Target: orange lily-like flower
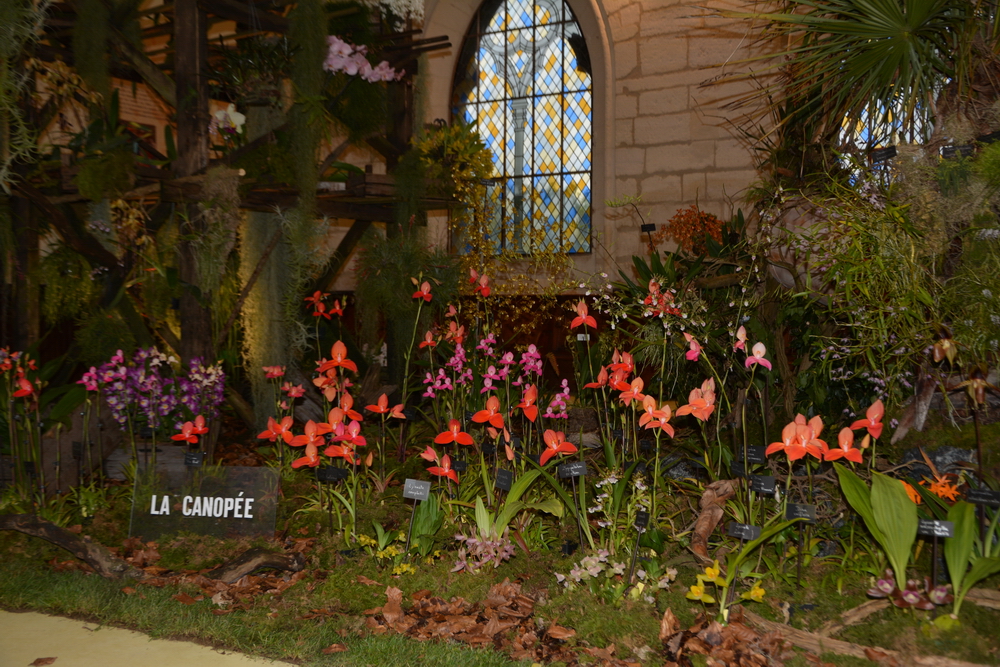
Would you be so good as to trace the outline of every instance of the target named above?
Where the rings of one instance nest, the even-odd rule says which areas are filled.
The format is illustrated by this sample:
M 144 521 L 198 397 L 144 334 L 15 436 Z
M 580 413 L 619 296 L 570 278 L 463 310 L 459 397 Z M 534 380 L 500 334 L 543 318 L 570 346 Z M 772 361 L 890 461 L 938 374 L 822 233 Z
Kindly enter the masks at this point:
M 862 463 L 862 454 L 860 449 L 854 447 L 854 436 L 853 431 L 849 428 L 843 428 L 838 435 L 838 447 L 834 448 L 830 448 L 824 452 L 824 460 L 829 461 L 844 458 L 855 463 Z
M 281 377 L 285 374 L 285 368 L 282 366 L 264 366 L 262 368 L 265 373 L 265 378 L 269 379 Z
M 737 331 L 736 334 L 737 341 L 734 345 L 734 350 L 746 350 L 746 342 L 747 340 L 745 327 L 742 324 Z
M 678 408 L 675 414 L 681 416 L 691 414 L 701 421 L 707 421 L 715 408 L 715 389 L 714 378 L 708 378 L 703 383 L 701 387 L 693 389 L 689 394 L 689 400 L 687 404 Z
M 291 468 L 298 468 L 303 466 L 318 467 L 320 463 L 320 458 L 318 454 L 318 447 L 314 444 L 310 443 L 306 445 L 305 456 L 295 460 L 291 464 Z
M 576 306 L 577 317 L 572 320 L 570 327 L 572 329 L 582 325 L 596 329 L 597 326 L 595 318 L 589 315 L 588 307 L 585 301 L 581 299 Z
M 405 415 L 402 413 L 403 405 L 398 404 L 389 409 L 387 396 L 384 392 L 377 400 L 377 404 L 366 406 L 366 410 L 380 414 L 384 414 L 388 413 L 392 417 L 405 419 Z
M 432 299 L 430 282 L 424 281 L 416 292 L 413 293 L 412 298 L 417 299 L 422 299 L 426 302 L 430 302 Z
M 358 412 L 353 409 L 354 400 L 350 393 L 344 391 L 340 397 L 340 406 L 347 418 L 360 422 L 363 421 L 363 416 Z
M 192 432 L 199 435 L 203 434 L 208 433 L 209 430 L 205 422 L 205 418 L 201 415 L 197 415 L 194 420 Z
M 451 458 L 446 454 L 440 459 L 440 466 L 434 466 L 427 469 L 429 473 L 438 476 L 447 477 L 457 483 L 459 482 L 457 474 L 451 467 Z
M 898 480 L 903 484 L 907 494 L 910 499 L 913 503 L 918 505 L 922 504 L 922 499 L 919 493 L 916 489 L 907 482 L 903 480 Z
M 367 445 L 366 439 L 360 434 L 361 428 L 361 424 L 357 421 L 352 421 L 345 427 L 342 425 L 336 430 L 337 434 L 334 440 L 340 442 L 345 442 L 349 443 L 355 447 L 362 447 Z
M 357 461 L 354 450 L 350 443 L 346 443 L 341 445 L 333 444 L 329 445 L 324 451 L 324 455 L 331 458 L 344 458 L 350 465 L 356 465 Z
M 686 359 L 690 361 L 697 361 L 701 352 L 701 347 L 698 341 L 690 334 L 684 331 L 684 336 L 689 345 L 689 349 L 685 354 Z
M 426 331 L 423 341 L 419 343 L 419 348 L 422 349 L 426 347 L 436 347 L 437 344 L 434 338 L 432 331 Z
M 877 399 L 867 410 L 865 419 L 855 421 L 850 427 L 851 430 L 857 430 L 865 428 L 873 438 L 878 439 L 882 433 L 883 427 L 881 420 L 884 415 L 884 406 L 881 400 Z
M 465 329 L 464 325 L 459 326 L 455 321 L 449 321 L 449 330 L 445 336 L 446 339 L 453 342 L 457 345 L 464 343 L 465 333 Z
M 645 425 L 645 429 L 659 428 L 671 437 L 674 437 L 675 432 L 671 424 L 668 423 L 671 416 L 671 409 L 668 404 L 664 404 L 661 408 L 653 413 L 653 418 Z
M 340 367 L 353 372 L 357 373 L 357 367 L 355 363 L 347 358 L 347 349 L 343 342 L 339 340 L 333 344 L 331 351 L 331 359 L 320 365 L 317 371 L 322 373 L 336 367 Z
M 617 349 L 613 352 L 612 363 L 609 368 L 612 372 L 623 371 L 626 377 L 632 373 L 634 369 L 634 360 L 631 354 L 627 352 L 619 354 Z
M 526 387 L 522 395 L 522 401 L 515 407 L 522 409 L 525 416 L 534 424 L 538 414 L 538 408 L 535 404 L 538 395 L 537 386 L 533 384 Z
M 183 423 L 179 433 L 172 436 L 172 440 L 181 441 L 185 441 L 189 443 L 198 443 L 198 438 L 194 431 L 195 427 L 191 420 Z
M 291 429 L 293 424 L 293 418 L 290 416 L 284 416 L 279 423 L 274 421 L 273 417 L 268 417 L 268 428 L 257 436 L 260 439 L 266 439 L 275 442 L 279 437 L 287 443 L 292 439 Z
M 332 429 L 336 430 L 338 424 L 343 424 L 346 417 L 343 409 L 339 407 L 334 407 L 329 411 L 327 423 L 329 423 Z
M 329 293 L 324 292 L 316 290 L 313 295 L 308 297 L 304 298 L 304 301 L 312 304 L 314 308 L 318 308 L 322 303 L 325 297 L 329 296 Z
M 566 441 L 563 432 L 559 432 L 548 429 L 543 434 L 543 438 L 545 445 L 545 449 L 541 455 L 539 464 L 544 465 L 554 456 L 558 454 L 571 454 L 578 451 L 574 445 Z
M 648 395 L 642 397 L 643 413 L 639 418 L 638 422 L 639 426 L 644 426 L 656 417 L 658 409 L 655 397 Z
M 950 474 L 936 475 L 934 480 L 927 484 L 922 480 L 921 485 L 926 485 L 930 491 L 939 497 L 953 502 L 958 499 L 959 493 L 957 484 L 949 480 L 949 476 L 955 477 Z
M 475 292 L 479 293 L 482 297 L 487 297 L 491 294 L 491 289 L 489 285 L 489 278 L 485 275 L 480 276 L 478 280 L 479 285 L 475 288 Z
M 772 369 L 772 365 L 764 356 L 766 353 L 766 348 L 764 344 L 760 342 L 753 345 L 751 356 L 750 354 L 745 361 L 745 367 L 748 368 L 752 365 L 759 364 L 770 370 Z
M 34 392 L 34 387 L 30 381 L 22 375 L 16 378 L 17 386 L 20 388 L 13 392 L 13 397 L 24 397 L 29 396 Z
M 456 419 L 450 419 L 447 430 L 437 435 L 433 441 L 437 444 L 448 444 L 455 442 L 461 445 L 474 445 L 473 438 L 467 433 L 461 430 L 462 425 L 460 421 Z
M 621 382 L 616 383 L 615 388 L 622 392 L 618 398 L 627 406 L 631 405 L 632 400 L 643 400 L 645 396 L 641 393 L 644 386 L 644 382 L 641 377 L 637 377 L 631 383 Z
M 824 453 L 828 451 L 828 446 L 824 441 L 817 439 L 823 428 L 821 417 L 815 416 L 807 423 L 803 415 L 797 415 L 794 421 L 786 425 L 782 432 L 782 441 L 770 444 L 764 454 L 769 455 L 778 451 L 784 451 L 790 462 L 803 458 L 807 453 L 818 459 L 822 459 Z
M 322 303 L 318 303 L 315 307 L 313 313 L 313 317 L 323 317 L 330 321 L 331 315 L 327 310 L 326 306 Z
M 303 435 L 294 436 L 291 440 L 287 441 L 290 446 L 298 447 L 311 444 L 317 446 L 325 443 L 323 435 L 332 431 L 331 425 L 327 423 L 317 423 L 310 419 L 305 425 Z
M 425 450 L 419 456 L 424 459 L 430 461 L 438 461 L 438 456 L 435 450 L 431 447 L 427 446 Z
M 586 388 L 601 388 L 607 385 L 608 381 L 608 375 L 607 368 L 602 366 L 600 371 L 598 374 L 595 382 L 588 383 L 583 386 Z
M 487 422 L 499 429 L 504 427 L 503 414 L 499 412 L 500 407 L 499 400 L 496 396 L 490 396 L 487 400 L 485 409 L 477 412 L 473 415 L 472 420 L 477 423 L 483 423 Z
M 335 300 L 333 306 L 329 310 L 330 314 L 335 314 L 342 317 L 343 315 L 343 309 L 339 300 L 339 299 Z
M 312 380 L 313 384 L 322 392 L 327 401 L 332 401 L 336 398 L 338 391 L 336 369 L 331 369 L 321 374 Z

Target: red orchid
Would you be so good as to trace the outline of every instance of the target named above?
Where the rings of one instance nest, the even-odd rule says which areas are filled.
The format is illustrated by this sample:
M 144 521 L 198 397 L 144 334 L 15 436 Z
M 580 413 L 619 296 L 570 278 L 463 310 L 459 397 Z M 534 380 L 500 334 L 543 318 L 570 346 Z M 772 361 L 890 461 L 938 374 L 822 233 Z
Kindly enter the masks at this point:
M 262 368 L 265 373 L 266 379 L 278 378 L 283 376 L 285 372 L 285 368 L 282 366 L 264 366 Z
M 287 441 L 290 446 L 296 447 L 311 444 L 318 446 L 325 443 L 323 435 L 332 431 L 331 425 L 327 423 L 317 423 L 312 420 L 308 420 L 304 427 L 304 434 L 296 436 Z
M 815 416 L 807 423 L 805 417 L 801 414 L 796 416 L 795 420 L 786 425 L 782 432 L 782 441 L 773 443 L 766 449 L 765 454 L 770 455 L 778 451 L 784 451 L 789 461 L 794 461 L 802 458 L 808 454 L 820 460 L 828 449 L 827 443 L 817 438 L 823 427 L 821 417 Z
M 487 400 L 485 409 L 477 412 L 473 415 L 472 420 L 477 423 L 483 423 L 487 422 L 498 429 L 504 427 L 503 414 L 499 412 L 500 407 L 499 400 L 496 396 L 490 396 Z
M 323 317 L 330 321 L 331 315 L 327 310 L 325 304 L 320 303 L 316 305 L 312 315 L 315 317 Z
M 343 424 L 344 420 L 346 416 L 343 410 L 339 407 L 334 407 L 329 411 L 327 423 L 331 424 L 331 428 L 335 430 L 339 424 Z
M 358 421 L 352 421 L 345 428 L 342 423 L 336 430 L 336 437 L 333 439 L 338 442 L 344 442 L 349 443 L 355 447 L 362 447 L 368 445 L 364 436 L 360 435 L 361 425 Z
M 881 420 L 884 415 L 884 405 L 880 399 L 874 402 L 866 411 L 866 418 L 855 422 L 851 424 L 850 429 L 855 430 L 866 428 L 871 437 L 877 439 L 880 437 L 883 427 Z
M 348 392 L 343 392 L 340 397 L 340 406 L 347 418 L 360 422 L 364 419 L 362 415 L 353 409 L 354 399 Z
M 689 345 L 689 349 L 685 354 L 686 359 L 690 361 L 697 361 L 701 352 L 701 347 L 697 340 L 690 334 L 684 331 L 684 336 Z
M 451 341 L 458 345 L 463 343 L 465 335 L 465 329 L 464 325 L 460 326 L 454 321 L 449 321 L 449 330 L 445 337 L 446 339 Z
M 355 363 L 347 358 L 347 350 L 344 343 L 339 340 L 333 344 L 331 351 L 331 359 L 322 363 L 316 371 L 321 373 L 329 370 L 338 367 L 357 373 L 357 367 Z
M 612 363 L 609 367 L 612 372 L 623 371 L 626 377 L 634 371 L 634 360 L 631 354 L 627 352 L 624 352 L 619 355 L 618 350 L 615 350 L 613 354 Z
M 598 374 L 595 382 L 588 383 L 583 386 L 586 388 L 601 388 L 607 385 L 608 379 L 608 375 L 607 368 L 602 366 L 600 371 Z
M 458 313 L 454 305 L 449 303 L 445 316 L 447 318 L 456 317 Z
M 438 456 L 435 450 L 431 447 L 427 446 L 425 450 L 419 456 L 424 459 L 430 461 L 438 461 Z
M 533 384 L 526 387 L 522 395 L 522 401 L 515 407 L 522 409 L 525 416 L 534 424 L 538 414 L 538 408 L 535 404 L 538 393 L 537 386 Z
M 21 388 L 13 392 L 13 397 L 23 397 L 31 395 L 34 390 L 32 383 L 27 378 L 22 375 L 19 375 L 16 380 L 16 384 Z
M 290 416 L 284 416 L 279 423 L 274 421 L 273 417 L 268 417 L 268 428 L 256 437 L 260 439 L 267 439 L 274 443 L 278 437 L 282 438 L 285 442 L 289 442 L 292 438 L 291 430 L 293 423 L 293 418 Z
M 671 409 L 668 404 L 664 404 L 661 408 L 653 413 L 653 419 L 644 427 L 647 429 L 659 428 L 671 437 L 675 436 L 674 428 L 668 423 L 671 416 Z
M 843 428 L 838 435 L 838 447 L 834 448 L 828 448 L 824 453 L 824 460 L 829 461 L 845 458 L 855 463 L 862 463 L 862 454 L 860 450 L 854 447 L 854 436 L 853 431 L 849 428 Z
M 343 309 L 339 300 L 339 299 L 335 300 L 333 306 L 329 310 L 330 314 L 335 314 L 342 317 L 343 315 Z
M 336 369 L 331 369 L 321 374 L 312 380 L 313 384 L 322 392 L 327 401 L 333 401 L 338 392 Z
M 502 435 L 506 443 L 510 443 L 511 438 L 510 434 L 507 428 L 504 428 L 499 431 L 491 426 L 486 426 L 487 433 L 490 438 L 495 441 L 499 439 Z
M 318 447 L 314 444 L 310 443 L 306 445 L 305 456 L 295 460 L 291 464 L 291 468 L 298 468 L 306 465 L 312 467 L 318 467 L 320 463 L 320 458 L 318 454 Z
M 322 303 L 323 299 L 329 295 L 329 293 L 323 292 L 316 290 L 313 295 L 308 297 L 304 298 L 304 301 L 312 304 L 314 308 L 318 308 Z
M 419 343 L 419 348 L 422 349 L 426 347 L 436 347 L 437 343 L 435 342 L 433 332 L 428 330 L 425 334 L 423 341 Z
M 388 404 L 388 400 L 387 396 L 384 392 L 378 399 L 376 405 L 370 405 L 366 406 L 366 410 L 380 414 L 384 414 L 388 413 L 391 417 L 406 419 L 402 412 L 403 406 L 402 404 L 398 404 L 389 409 Z
M 689 399 L 688 404 L 678 408 L 675 414 L 681 416 L 691 414 L 701 421 L 707 421 L 714 410 L 715 394 L 715 389 L 714 378 L 709 378 L 703 382 L 702 387 L 693 389 L 689 394 Z
M 448 444 L 455 442 L 461 445 L 474 445 L 473 438 L 467 433 L 461 430 L 462 425 L 460 421 L 456 419 L 450 419 L 447 430 L 437 435 L 433 441 L 437 444 Z
M 440 460 L 440 466 L 434 466 L 427 469 L 427 471 L 433 475 L 447 477 L 457 483 L 460 483 L 456 472 L 451 467 L 451 459 L 446 453 Z
M 350 443 L 347 443 L 342 445 L 330 444 L 324 451 L 324 455 L 331 458 L 335 458 L 340 457 L 345 459 L 350 465 L 356 465 L 357 461 L 354 450 Z
M 747 340 L 745 327 L 742 324 L 737 331 L 736 334 L 737 341 L 734 345 L 734 350 L 746 350 L 746 340 Z
M 766 348 L 764 344 L 759 342 L 752 347 L 752 353 L 745 361 L 745 367 L 748 368 L 752 365 L 759 364 L 770 370 L 772 369 L 772 365 L 764 356 L 766 353 Z
M 641 377 L 636 377 L 630 384 L 625 382 L 619 382 L 615 384 L 615 389 L 621 391 L 619 398 L 626 406 L 629 406 L 633 400 L 642 400 L 645 396 L 641 393 L 644 386 L 644 382 Z
M 570 327 L 572 329 L 582 325 L 596 329 L 597 326 L 596 321 L 593 317 L 589 315 L 588 307 L 585 301 L 581 299 L 576 306 L 577 317 L 572 320 Z
M 543 439 L 546 447 L 540 458 L 540 464 L 545 465 L 549 459 L 558 454 L 571 454 L 578 451 L 574 445 L 566 441 L 563 432 L 558 432 L 548 429 L 543 434 Z
M 303 385 L 293 385 L 289 382 L 284 382 L 281 388 L 282 391 L 286 392 L 289 398 L 297 398 L 302 396 L 306 393 Z
M 196 415 L 193 425 L 194 427 L 192 431 L 193 433 L 201 435 L 202 434 L 208 433 L 209 430 L 205 423 L 205 418 L 201 415 Z
M 191 420 L 183 423 L 179 433 L 172 436 L 172 439 L 178 441 L 185 441 L 189 443 L 198 443 L 198 438 L 194 431 L 195 427 Z
M 412 298 L 417 299 L 422 299 L 426 302 L 430 302 L 432 300 L 432 296 L 430 292 L 431 287 L 428 281 L 424 281 L 416 292 L 413 293 Z
M 658 410 L 655 397 L 646 394 L 642 399 L 643 414 L 639 417 L 638 426 L 644 426 L 652 420 L 657 417 Z
M 475 292 L 479 293 L 482 297 L 487 297 L 491 294 L 491 289 L 489 285 L 489 278 L 485 275 L 480 276 L 478 281 L 479 285 L 475 288 Z

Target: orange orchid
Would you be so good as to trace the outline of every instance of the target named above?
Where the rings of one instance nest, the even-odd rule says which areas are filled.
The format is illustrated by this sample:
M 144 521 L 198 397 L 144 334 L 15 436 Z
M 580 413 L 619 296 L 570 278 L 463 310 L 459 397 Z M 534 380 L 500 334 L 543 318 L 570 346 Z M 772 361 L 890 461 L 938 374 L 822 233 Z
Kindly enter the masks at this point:
M 337 434 L 333 441 L 341 442 L 345 442 L 349 443 L 355 447 L 362 447 L 367 445 L 366 439 L 360 434 L 361 428 L 361 424 L 357 421 L 352 421 L 345 428 L 342 424 L 336 431 Z
M 340 397 L 340 406 L 347 418 L 360 422 L 363 421 L 363 416 L 358 412 L 353 409 L 354 400 L 350 393 L 344 391 Z
M 456 472 L 451 467 L 451 458 L 446 454 L 440 459 L 440 466 L 434 466 L 427 469 L 428 472 L 437 476 L 447 477 L 457 483 L 460 483 Z
M 472 420 L 477 423 L 483 423 L 487 422 L 499 429 L 504 427 L 503 415 L 499 411 L 500 407 L 499 400 L 496 396 L 490 396 L 487 400 L 485 409 L 477 412 L 473 415 Z
M 671 424 L 668 423 L 671 416 L 671 409 L 668 404 L 664 404 L 661 408 L 653 413 L 653 418 L 645 425 L 645 429 L 659 428 L 671 437 L 674 437 L 675 432 Z
M 419 456 L 424 459 L 430 461 L 437 461 L 438 456 L 435 450 L 432 447 L 428 446 L 426 448 Z
M 795 420 L 785 426 L 782 432 L 782 441 L 770 444 L 764 453 L 768 456 L 778 451 L 784 451 L 790 462 L 803 458 L 807 453 L 821 460 L 829 449 L 826 443 L 818 438 L 823 428 L 821 417 L 815 416 L 808 423 L 802 414 L 796 416 Z
M 873 438 L 878 439 L 882 433 L 883 425 L 880 421 L 884 415 L 884 405 L 880 399 L 874 402 L 867 410 L 865 419 L 859 420 L 851 424 L 850 429 L 855 430 L 865 428 Z
M 332 429 L 336 430 L 338 424 L 343 424 L 346 417 L 343 409 L 339 407 L 334 407 L 329 411 L 327 423 L 329 423 Z
M 642 399 L 643 414 L 639 417 L 638 426 L 644 426 L 657 416 L 658 409 L 655 397 L 646 394 Z
M 426 347 L 436 347 L 437 343 L 434 339 L 433 331 L 426 331 L 423 341 L 419 343 L 419 348 L 422 349 Z
M 689 394 L 689 399 L 687 404 L 678 408 L 675 414 L 681 416 L 691 414 L 701 421 L 707 421 L 711 415 L 715 408 L 715 389 L 714 378 L 709 378 L 703 382 L 702 387 L 693 389 Z
M 949 476 L 955 476 L 950 474 L 943 475 L 935 475 L 935 479 L 928 484 L 922 481 L 920 485 L 926 485 L 930 491 L 939 497 L 953 502 L 957 500 L 959 495 L 958 485 L 949 480 Z
M 329 310 L 330 314 L 335 314 L 342 317 L 343 315 L 343 309 L 339 300 L 339 299 L 335 300 L 333 306 Z
M 642 400 L 644 396 L 641 391 L 644 387 L 644 382 L 641 377 L 637 377 L 631 383 L 621 382 L 616 383 L 615 388 L 623 393 L 619 394 L 619 399 L 627 406 L 631 405 L 632 400 Z
M 13 392 L 13 397 L 24 397 L 29 396 L 34 392 L 34 387 L 28 379 L 22 375 L 17 377 L 16 382 L 19 389 Z
M 430 282 L 425 281 L 419 285 L 419 289 L 413 293 L 412 298 L 417 299 L 422 299 L 426 302 L 430 302 L 432 299 Z
M 480 293 L 482 297 L 487 297 L 491 294 L 491 289 L 489 285 L 489 281 L 488 277 L 484 274 L 478 278 L 479 285 L 475 288 L 475 292 Z
M 313 317 L 323 317 L 330 321 L 331 315 L 327 310 L 325 304 L 321 303 L 317 303 L 315 307 L 313 313 Z
M 634 360 L 631 354 L 627 352 L 619 354 L 617 349 L 613 352 L 612 363 L 609 367 L 612 372 L 623 371 L 626 377 L 632 373 L 634 369 Z
M 448 444 L 455 442 L 461 445 L 474 445 L 473 438 L 467 433 L 461 430 L 462 425 L 460 421 L 456 419 L 450 419 L 447 430 L 437 435 L 433 441 L 437 444 Z
M 317 467 L 320 463 L 320 458 L 318 455 L 318 447 L 314 444 L 310 443 L 306 445 L 305 456 L 295 460 L 291 464 L 291 468 L 298 468 L 306 465 L 312 467 Z
M 333 444 L 329 445 L 324 451 L 324 455 L 331 458 L 335 458 L 340 457 L 345 459 L 350 465 L 356 465 L 357 461 L 354 450 L 350 443 L 346 443 L 341 445 Z
M 377 400 L 377 404 L 366 406 L 366 410 L 380 414 L 384 414 L 388 413 L 391 417 L 406 419 L 402 412 L 403 406 L 402 404 L 398 404 L 389 409 L 388 404 L 388 400 L 387 396 L 384 392 Z
M 204 416 L 200 415 L 196 415 L 193 425 L 194 427 L 192 432 L 199 435 L 203 434 L 208 433 L 209 429 L 206 425 Z
M 589 315 L 588 307 L 585 301 L 581 299 L 576 306 L 577 317 L 571 321 L 570 329 L 574 329 L 581 325 L 590 327 L 596 329 L 597 326 L 595 318 Z
M 578 451 L 574 445 L 566 441 L 564 433 L 555 431 L 548 429 L 543 434 L 543 438 L 545 445 L 545 449 L 541 455 L 540 460 L 540 465 L 545 465 L 549 459 L 558 454 L 571 454 Z
M 904 487 L 908 496 L 913 503 L 918 505 L 922 504 L 922 499 L 920 495 L 912 485 L 907 482 L 903 480 L 899 480 Z
M 275 442 L 279 437 L 287 443 L 292 439 L 291 429 L 293 424 L 293 418 L 290 416 L 284 416 L 279 423 L 274 421 L 273 417 L 268 417 L 268 428 L 258 435 L 258 439 L 266 439 Z
M 265 378 L 269 379 L 281 377 L 285 374 L 285 367 L 281 366 L 264 366 L 262 368 L 265 373 Z
M 198 443 L 198 438 L 194 431 L 195 427 L 191 420 L 183 423 L 179 433 L 172 436 L 172 440 L 181 441 L 185 441 L 189 443 Z
M 323 435 L 332 431 L 331 425 L 327 423 L 317 423 L 312 420 L 308 420 L 304 427 L 304 434 L 296 436 L 286 442 L 291 446 L 297 447 L 312 444 L 318 446 L 325 443 Z
M 538 395 L 537 386 L 533 384 L 526 387 L 522 395 L 522 401 L 515 407 L 522 409 L 525 416 L 534 424 L 538 414 L 538 408 L 535 404 Z
M 347 349 L 343 342 L 339 340 L 333 344 L 331 351 L 331 359 L 321 364 L 317 371 L 321 373 L 336 367 L 340 367 L 353 372 L 357 373 L 358 369 L 355 363 L 347 358 Z
M 318 308 L 322 303 L 325 297 L 329 296 L 329 293 L 323 292 L 318 290 L 311 296 L 303 298 L 305 302 L 312 304 L 314 308 Z
M 855 463 L 862 463 L 862 454 L 860 449 L 854 447 L 854 436 L 853 431 L 849 428 L 843 428 L 838 435 L 838 447 L 834 448 L 830 448 L 824 452 L 824 460 L 831 461 L 844 458 Z
M 321 374 L 312 380 L 313 384 L 322 392 L 327 401 L 332 401 L 336 398 L 338 391 L 336 369 L 331 369 Z
M 583 386 L 586 388 L 601 388 L 607 385 L 608 381 L 608 375 L 607 368 L 602 366 L 600 371 L 598 374 L 595 382 L 588 383 Z

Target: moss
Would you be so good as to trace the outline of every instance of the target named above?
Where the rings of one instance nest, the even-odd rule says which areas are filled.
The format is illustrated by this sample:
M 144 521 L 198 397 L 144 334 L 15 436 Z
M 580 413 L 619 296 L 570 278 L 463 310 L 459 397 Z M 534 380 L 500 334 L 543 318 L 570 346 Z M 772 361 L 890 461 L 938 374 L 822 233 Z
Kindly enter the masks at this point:
M 111 151 L 83 161 L 75 180 L 81 195 L 93 201 L 99 201 L 106 198 L 114 198 L 126 192 L 131 188 L 134 178 L 133 172 L 135 155 L 126 149 Z

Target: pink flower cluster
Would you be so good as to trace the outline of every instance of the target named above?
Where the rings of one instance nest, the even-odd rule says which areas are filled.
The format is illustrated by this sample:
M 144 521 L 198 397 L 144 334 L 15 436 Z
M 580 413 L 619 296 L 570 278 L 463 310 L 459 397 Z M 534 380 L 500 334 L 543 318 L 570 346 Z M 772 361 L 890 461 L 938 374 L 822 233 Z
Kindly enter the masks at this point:
M 377 66 L 373 67 L 366 57 L 367 47 L 363 46 L 356 46 L 343 41 L 339 37 L 331 35 L 327 37 L 329 47 L 328 53 L 324 63 L 324 69 L 333 73 L 343 72 L 351 76 L 360 76 L 368 82 L 390 81 L 400 79 L 406 73 L 402 70 L 398 72 L 388 65 L 387 61 L 380 62 Z
M 561 383 L 561 390 L 557 392 L 549 404 L 543 417 L 548 418 L 557 418 L 568 419 L 567 406 L 567 402 L 570 397 L 570 393 L 568 379 L 563 379 Z

